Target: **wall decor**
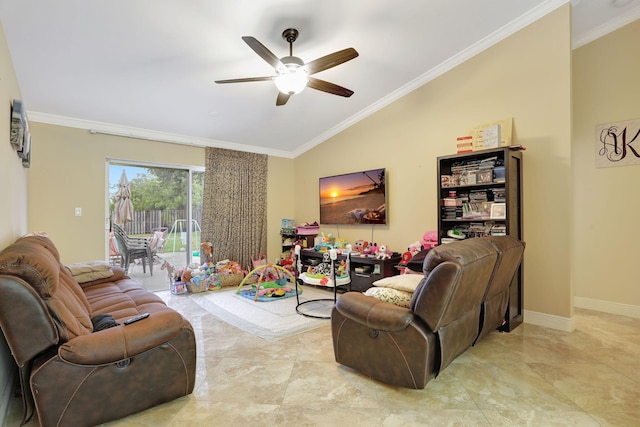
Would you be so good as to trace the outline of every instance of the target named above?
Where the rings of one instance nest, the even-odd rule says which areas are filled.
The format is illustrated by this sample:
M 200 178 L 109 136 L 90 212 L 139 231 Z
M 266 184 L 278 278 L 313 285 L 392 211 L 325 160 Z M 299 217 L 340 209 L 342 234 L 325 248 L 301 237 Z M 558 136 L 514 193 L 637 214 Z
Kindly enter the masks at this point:
M 14 99 L 12 102 L 11 114 L 10 137 L 10 142 L 13 148 L 15 149 L 18 156 L 22 161 L 23 167 L 28 168 L 30 167 L 31 152 L 31 136 L 26 115 L 25 109 L 21 100 Z
M 10 138 L 10 143 L 15 150 L 21 150 L 24 142 L 24 134 L 26 127 L 26 117 L 23 106 L 22 101 L 14 99 L 12 103 L 11 115 Z
M 599 125 L 596 128 L 596 167 L 604 167 L 634 165 L 640 164 L 640 119 L 625 121 Z
M 26 159 L 28 156 L 30 152 L 31 146 L 31 136 L 29 130 L 27 125 L 23 133 L 23 141 L 21 147 L 17 151 L 17 155 L 22 159 Z
M 26 156 L 26 157 L 22 159 L 22 166 L 25 168 L 30 168 L 31 156 L 31 152 L 29 151 Z

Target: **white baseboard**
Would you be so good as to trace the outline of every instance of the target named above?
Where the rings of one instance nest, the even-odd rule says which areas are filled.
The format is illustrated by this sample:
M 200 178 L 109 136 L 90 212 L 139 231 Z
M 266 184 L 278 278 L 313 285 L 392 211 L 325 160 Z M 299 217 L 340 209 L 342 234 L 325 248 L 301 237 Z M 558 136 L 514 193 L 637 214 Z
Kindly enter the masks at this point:
M 574 297 L 573 302 L 575 307 L 614 314 L 623 315 L 636 318 L 640 318 L 640 306 L 612 302 L 608 301 L 598 300 L 581 297 Z M 530 324 L 571 332 L 575 329 L 575 323 L 573 318 L 568 318 L 532 311 L 524 310 L 524 322 Z
M 571 332 L 575 329 L 575 323 L 573 318 L 569 318 L 532 311 L 524 310 L 524 323 L 533 324 L 539 326 Z
M 607 301 L 591 299 L 582 297 L 574 297 L 573 301 L 574 303 L 574 307 L 604 312 L 614 314 L 623 315 L 636 318 L 640 318 L 640 306 L 619 303 Z

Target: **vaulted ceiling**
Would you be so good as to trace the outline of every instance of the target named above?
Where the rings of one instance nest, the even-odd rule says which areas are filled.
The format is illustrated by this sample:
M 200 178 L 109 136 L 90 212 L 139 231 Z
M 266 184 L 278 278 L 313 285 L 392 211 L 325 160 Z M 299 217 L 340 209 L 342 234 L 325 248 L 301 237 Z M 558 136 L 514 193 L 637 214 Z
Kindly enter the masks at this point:
M 339 1 L 283 0 L 192 0 L 185 2 L 174 0 L 113 0 L 106 2 L 79 0 L 56 2 L 45 0 L 0 0 L 0 16 L 22 95 L 30 120 L 168 141 L 229 148 L 292 157 L 317 144 L 567 2 L 563 0 L 405 0 L 397 3 L 384 0 Z M 355 91 L 349 99 L 308 88 L 293 97 L 283 106 L 276 106 L 277 90 L 272 81 L 216 85 L 214 80 L 274 75 L 274 69 L 242 40 L 241 36 L 253 36 L 279 58 L 289 55 L 289 46 L 281 36 L 288 27 L 300 31 L 292 52 L 306 62 L 352 46 L 360 56 L 313 76 Z M 574 46 L 584 44 L 640 17 L 640 0 L 572 0 L 572 38 Z

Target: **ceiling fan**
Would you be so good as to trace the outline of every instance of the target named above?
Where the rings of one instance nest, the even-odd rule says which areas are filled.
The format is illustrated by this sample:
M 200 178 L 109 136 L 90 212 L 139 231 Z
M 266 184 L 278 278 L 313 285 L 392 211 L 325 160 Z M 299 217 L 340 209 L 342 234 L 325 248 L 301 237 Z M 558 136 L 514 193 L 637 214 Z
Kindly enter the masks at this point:
M 242 78 L 214 81 L 218 84 L 263 81 L 273 80 L 279 91 L 276 102 L 276 106 L 285 105 L 291 96 L 300 92 L 306 87 L 349 98 L 354 92 L 348 89 L 332 83 L 308 76 L 336 66 L 355 58 L 359 55 L 355 49 L 349 48 L 330 54 L 306 63 L 299 58 L 293 55 L 293 44 L 299 35 L 298 30 L 289 27 L 282 34 L 282 38 L 289 43 L 289 55 L 279 59 L 273 53 L 254 37 L 245 36 L 241 39 L 262 58 L 274 68 L 276 75 L 274 76 Z

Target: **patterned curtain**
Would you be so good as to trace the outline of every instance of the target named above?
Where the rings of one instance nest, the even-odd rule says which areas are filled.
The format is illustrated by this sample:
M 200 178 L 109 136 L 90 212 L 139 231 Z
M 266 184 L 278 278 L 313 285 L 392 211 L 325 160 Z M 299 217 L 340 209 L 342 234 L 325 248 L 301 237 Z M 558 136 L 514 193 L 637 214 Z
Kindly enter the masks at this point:
M 202 228 L 202 242 L 209 241 L 213 244 L 213 259 L 217 261 L 227 259 L 239 262 L 243 267 L 251 269 L 251 256 L 260 253 L 266 253 L 267 232 L 266 227 L 267 155 L 207 147 L 205 152 L 206 156 Z

